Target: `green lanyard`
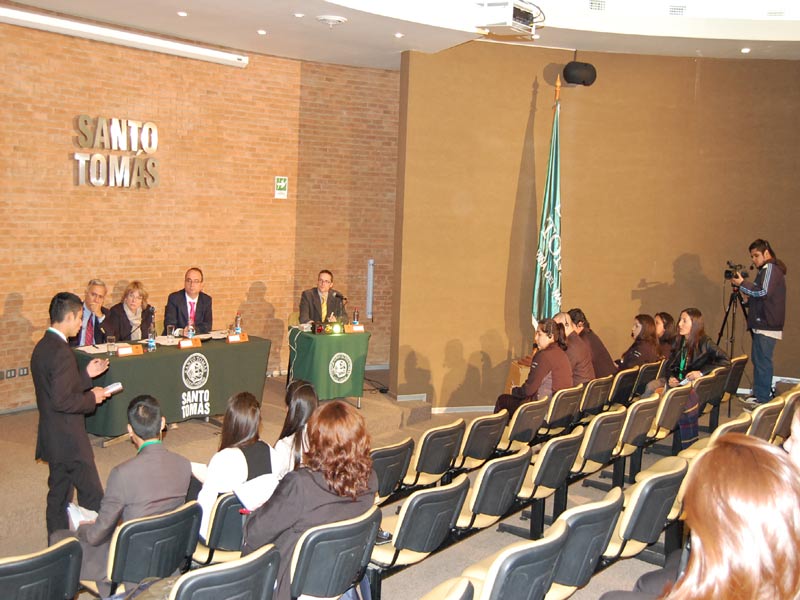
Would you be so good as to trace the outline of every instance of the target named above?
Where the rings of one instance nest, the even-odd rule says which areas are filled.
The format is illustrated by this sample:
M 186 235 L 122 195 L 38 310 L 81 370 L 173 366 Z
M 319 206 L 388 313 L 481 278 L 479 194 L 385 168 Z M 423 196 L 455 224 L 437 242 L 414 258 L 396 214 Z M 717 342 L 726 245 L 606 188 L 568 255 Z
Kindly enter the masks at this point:
M 158 444 L 162 444 L 161 440 L 149 440 L 144 442 L 143 442 L 137 451 L 137 455 L 139 453 L 147 446 Z
M 681 380 L 685 378 L 685 372 L 687 356 L 687 350 L 685 344 L 685 338 L 682 343 L 680 353 L 679 376 Z

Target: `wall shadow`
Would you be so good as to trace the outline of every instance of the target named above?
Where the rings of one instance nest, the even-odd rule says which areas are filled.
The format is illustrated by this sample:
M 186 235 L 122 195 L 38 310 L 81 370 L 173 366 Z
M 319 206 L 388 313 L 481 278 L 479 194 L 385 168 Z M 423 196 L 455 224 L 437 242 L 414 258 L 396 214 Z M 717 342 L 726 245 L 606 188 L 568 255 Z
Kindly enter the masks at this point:
M 11 293 L 6 296 L 4 303 L 4 311 L 0 318 L 0 327 L 7 350 L 2 353 L 6 358 L 4 364 L 11 368 L 27 365 L 35 343 L 32 336 L 39 330 L 23 315 L 24 297 L 19 293 Z
M 446 343 L 444 349 L 444 360 L 443 364 L 445 371 L 441 386 L 441 406 L 446 407 L 466 406 L 474 404 L 475 391 L 480 389 L 481 383 L 481 374 L 479 368 L 472 364 L 468 363 L 464 355 L 464 347 L 461 340 L 453 339 Z
M 250 334 L 271 339 L 270 359 L 274 369 L 280 369 L 284 367 L 281 357 L 281 353 L 287 333 L 285 322 L 275 316 L 275 308 L 273 304 L 267 301 L 267 285 L 262 281 L 255 281 L 250 284 L 245 299 L 239 306 L 239 311 L 242 316 L 243 329 Z M 224 323 L 220 323 L 220 327 L 226 327 L 232 323 L 235 315 L 231 315 Z
M 402 370 L 398 377 L 398 394 L 401 395 L 410 393 L 417 394 L 425 394 L 427 403 L 428 402 L 435 406 L 435 392 L 432 382 L 432 377 L 429 359 L 421 355 L 410 346 L 406 345 L 400 347 L 398 351 L 403 365 Z

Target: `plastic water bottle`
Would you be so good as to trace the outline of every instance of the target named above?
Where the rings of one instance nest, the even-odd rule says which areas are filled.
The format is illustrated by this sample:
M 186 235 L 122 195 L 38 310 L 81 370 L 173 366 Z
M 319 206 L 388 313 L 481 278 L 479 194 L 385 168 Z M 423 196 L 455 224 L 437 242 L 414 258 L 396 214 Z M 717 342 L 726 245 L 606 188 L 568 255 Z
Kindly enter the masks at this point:
M 187 325 L 184 330 L 184 333 L 185 337 L 190 339 L 194 337 L 195 333 L 195 329 L 194 324 L 191 320 Z
M 352 324 L 358 324 L 359 322 L 359 309 L 356 307 L 353 312 L 352 319 Z
M 242 333 L 242 320 L 241 313 L 237 311 L 234 322 L 234 333 L 238 335 Z
M 147 348 L 147 352 L 152 352 L 156 351 L 156 339 L 155 316 L 155 311 L 153 308 L 151 311 L 151 320 L 148 331 Z

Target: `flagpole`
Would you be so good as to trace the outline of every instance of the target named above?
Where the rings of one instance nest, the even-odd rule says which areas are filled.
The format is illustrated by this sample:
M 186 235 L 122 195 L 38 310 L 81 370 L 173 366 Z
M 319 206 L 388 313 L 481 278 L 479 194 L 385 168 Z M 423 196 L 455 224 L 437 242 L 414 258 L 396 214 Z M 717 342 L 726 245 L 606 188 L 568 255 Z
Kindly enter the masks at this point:
M 555 102 L 557 103 L 560 99 L 560 92 L 562 84 L 561 83 L 560 74 L 557 74 L 557 78 L 555 86 Z

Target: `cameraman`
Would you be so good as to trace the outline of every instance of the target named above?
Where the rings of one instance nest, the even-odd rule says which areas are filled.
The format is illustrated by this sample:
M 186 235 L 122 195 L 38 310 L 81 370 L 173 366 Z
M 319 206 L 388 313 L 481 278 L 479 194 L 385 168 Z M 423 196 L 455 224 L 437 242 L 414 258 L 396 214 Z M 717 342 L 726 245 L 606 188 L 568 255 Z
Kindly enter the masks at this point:
M 785 276 L 787 270 L 785 264 L 776 258 L 775 253 L 767 240 L 757 239 L 749 247 L 751 259 L 758 272 L 753 282 L 745 281 L 739 272 L 731 280 L 731 285 L 739 287 L 739 291 L 749 306 L 747 322 L 752 335 L 752 351 L 751 355 L 754 371 L 753 395 L 742 402 L 750 410 L 770 400 L 772 396 L 773 354 L 776 342 L 782 338 L 782 330 L 784 325 L 786 293 Z

